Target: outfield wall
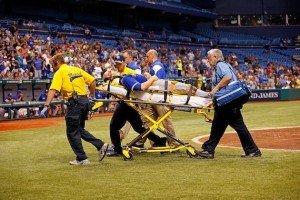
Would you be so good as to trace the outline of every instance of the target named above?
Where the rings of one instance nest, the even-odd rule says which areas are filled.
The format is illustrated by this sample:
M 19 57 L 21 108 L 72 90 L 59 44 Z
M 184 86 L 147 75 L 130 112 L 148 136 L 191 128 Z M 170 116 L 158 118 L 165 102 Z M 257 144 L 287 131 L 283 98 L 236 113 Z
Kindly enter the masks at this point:
M 26 101 L 38 100 L 39 96 L 45 89 L 49 87 L 51 80 L 0 80 L 0 103 L 4 101 L 8 94 L 8 93 L 12 93 L 16 96 L 17 90 L 21 90 L 23 93 Z M 270 101 L 293 100 L 300 100 L 300 89 L 277 89 L 273 90 L 254 90 L 252 95 L 250 101 Z M 197 86 L 197 80 L 191 79 L 176 79 L 179 81 L 191 84 Z M 101 80 L 97 80 L 97 82 L 101 82 Z

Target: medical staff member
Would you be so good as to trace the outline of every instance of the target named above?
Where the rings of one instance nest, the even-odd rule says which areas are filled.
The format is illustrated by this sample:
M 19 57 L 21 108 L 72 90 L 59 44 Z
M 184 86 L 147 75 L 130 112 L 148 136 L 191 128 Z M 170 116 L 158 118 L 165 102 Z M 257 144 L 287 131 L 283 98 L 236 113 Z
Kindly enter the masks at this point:
M 241 156 L 246 158 L 253 157 L 259 157 L 262 155 L 260 151 L 256 145 L 252 137 L 245 124 L 240 110 L 242 106 L 236 106 L 235 108 L 225 109 L 216 109 L 214 115 L 209 139 L 202 145 L 202 150 L 197 150 L 196 152 L 200 157 L 210 159 L 214 158 L 215 149 L 229 124 L 235 131 L 236 131 L 238 135 L 245 153 Z M 213 80 L 212 78 L 213 89 L 211 92 L 211 96 L 214 96 L 216 92 L 225 87 L 231 82 L 237 80 L 236 74 L 232 73 L 233 69 L 229 64 L 224 62 L 224 58 L 221 50 L 217 49 L 213 49 L 207 52 L 208 62 L 214 71 Z
M 90 92 L 90 97 L 93 97 L 95 93 L 95 86 L 96 88 L 95 78 L 90 75 L 86 72 L 79 68 L 65 64 L 64 59 L 62 55 L 58 54 L 51 58 L 50 62 L 55 72 L 47 97 L 45 104 L 45 108 L 43 109 L 41 114 L 44 114 L 49 108 L 50 104 L 54 97 L 56 92 L 61 92 L 64 99 L 68 100 L 67 112 L 65 117 L 67 129 L 67 137 L 71 147 L 76 155 L 76 160 L 68 162 L 72 165 L 90 164 L 90 162 L 83 148 L 81 138 L 95 146 L 97 148 L 99 155 L 99 159 L 100 161 L 105 157 L 108 146 L 108 144 L 95 137 L 86 130 L 85 129 L 85 121 L 87 117 L 89 109 L 89 100 L 87 95 L 88 93 L 86 87 L 88 84 Z
M 150 49 L 146 54 L 146 62 L 150 67 L 150 73 L 151 77 L 155 77 L 155 76 L 159 79 L 165 79 L 166 77 L 166 73 L 165 68 L 161 61 L 158 58 L 158 54 L 156 50 L 152 49 Z M 169 110 L 166 106 L 158 105 L 151 105 L 150 107 L 149 105 L 147 112 L 155 119 L 157 119 L 163 116 Z M 171 116 L 168 116 L 162 123 L 165 129 L 169 131 L 170 135 L 171 133 L 175 138 L 175 130 L 173 125 Z M 179 144 L 171 138 L 167 137 L 169 146 L 174 147 L 180 146 L 179 145 Z
M 128 67 L 136 72 L 136 74 L 141 74 L 141 69 L 136 63 L 133 59 L 133 54 L 131 50 L 126 50 L 122 52 L 124 59 L 124 60 Z

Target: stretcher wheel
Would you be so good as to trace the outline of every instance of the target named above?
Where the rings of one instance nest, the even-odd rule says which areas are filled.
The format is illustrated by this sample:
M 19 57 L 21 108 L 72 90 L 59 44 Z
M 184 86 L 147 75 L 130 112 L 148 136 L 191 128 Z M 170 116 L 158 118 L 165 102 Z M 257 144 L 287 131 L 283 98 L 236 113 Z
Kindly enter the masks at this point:
M 186 150 L 186 152 L 190 158 L 197 157 L 197 155 L 194 148 L 190 147 Z
M 133 160 L 133 154 L 129 151 L 124 151 L 123 149 L 122 156 L 123 154 L 123 159 L 124 161 Z

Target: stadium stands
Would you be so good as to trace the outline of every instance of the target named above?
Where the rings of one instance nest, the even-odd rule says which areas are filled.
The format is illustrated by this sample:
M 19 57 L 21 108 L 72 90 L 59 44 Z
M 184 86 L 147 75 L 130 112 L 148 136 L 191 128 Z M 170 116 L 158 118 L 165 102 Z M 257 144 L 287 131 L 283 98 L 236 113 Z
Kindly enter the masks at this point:
M 155 24 L 150 18 L 140 18 L 136 26 L 119 26 L 114 19 L 106 16 L 98 16 L 97 20 L 102 19 L 101 23 L 91 22 L 82 23 L 90 18 L 79 13 L 74 16 L 74 20 L 82 17 L 82 21 L 71 21 L 46 18 L 36 19 L 28 17 L 20 18 L 13 16 L 0 19 L 2 49 L 0 55 L 0 82 L 13 80 L 12 84 L 19 84 L 19 87 L 31 80 L 34 84 L 40 79 L 37 75 L 36 68 L 41 66 L 38 59 L 42 59 L 41 72 L 44 86 L 49 83 L 53 73 L 49 64 L 49 58 L 55 53 L 62 53 L 68 63 L 82 68 L 96 77 L 101 77 L 101 71 L 106 68 L 115 69 L 111 58 L 125 49 L 132 49 L 136 63 L 147 71 L 145 60 L 145 53 L 151 48 L 157 49 L 166 68 L 168 78 L 173 79 L 199 81 L 198 86 L 204 89 L 209 88 L 212 72 L 206 59 L 206 52 L 213 47 L 221 48 L 225 57 L 235 54 L 239 61 L 236 67 L 241 79 L 245 80 L 254 89 L 300 88 L 300 64 L 291 58 L 300 54 L 299 50 L 295 49 L 293 38 L 273 35 L 242 33 L 213 28 L 199 24 L 194 26 L 187 24 L 174 28 L 174 24 L 164 20 L 156 20 Z M 214 13 L 204 10 L 194 8 L 183 4 L 178 1 L 161 1 L 149 2 L 145 0 L 140 0 L 140 6 L 150 7 L 154 9 L 171 12 L 175 10 L 185 12 L 197 12 L 199 16 L 205 15 L 209 18 L 213 18 Z M 178 78 L 177 67 L 177 62 L 180 58 L 183 64 L 183 71 L 182 76 Z M 15 35 L 10 31 L 13 24 L 17 25 L 18 31 Z M 7 94 L 3 92 L 0 96 L 4 99 Z M 130 5 L 131 0 L 124 2 Z M 116 3 L 125 4 L 117 0 Z M 87 29 L 90 34 L 85 34 Z

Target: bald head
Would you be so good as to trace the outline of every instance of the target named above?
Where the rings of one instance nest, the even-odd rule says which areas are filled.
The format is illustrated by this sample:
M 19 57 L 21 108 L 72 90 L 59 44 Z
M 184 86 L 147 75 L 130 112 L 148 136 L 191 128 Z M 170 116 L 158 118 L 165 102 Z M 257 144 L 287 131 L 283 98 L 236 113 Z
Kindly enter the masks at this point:
M 158 54 L 156 50 L 152 49 L 150 49 L 146 54 L 146 61 L 148 64 L 152 64 L 154 62 L 158 59 Z

